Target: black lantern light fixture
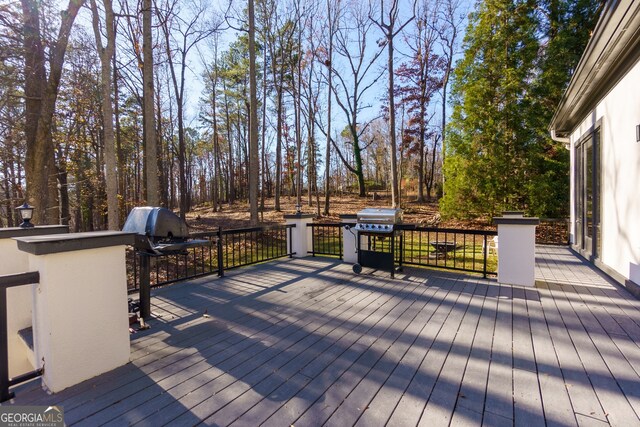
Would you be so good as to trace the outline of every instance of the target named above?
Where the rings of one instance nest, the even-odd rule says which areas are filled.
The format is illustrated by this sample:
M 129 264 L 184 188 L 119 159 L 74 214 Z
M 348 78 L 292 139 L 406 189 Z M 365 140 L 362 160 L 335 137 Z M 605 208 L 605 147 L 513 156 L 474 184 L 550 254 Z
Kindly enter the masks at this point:
M 35 226 L 30 222 L 33 216 L 34 207 L 25 202 L 22 206 L 15 209 L 19 211 L 21 218 L 23 222 L 20 225 L 21 228 L 29 228 Z

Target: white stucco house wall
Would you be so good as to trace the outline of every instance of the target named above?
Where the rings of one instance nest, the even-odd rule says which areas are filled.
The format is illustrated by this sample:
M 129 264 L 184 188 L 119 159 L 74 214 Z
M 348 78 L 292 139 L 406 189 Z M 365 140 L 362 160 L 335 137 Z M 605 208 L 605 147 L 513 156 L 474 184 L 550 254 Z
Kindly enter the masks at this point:
M 606 273 L 629 288 L 636 296 L 640 295 L 640 0 L 608 1 L 550 125 L 551 137 L 564 143 L 571 153 L 571 242 L 573 249 Z

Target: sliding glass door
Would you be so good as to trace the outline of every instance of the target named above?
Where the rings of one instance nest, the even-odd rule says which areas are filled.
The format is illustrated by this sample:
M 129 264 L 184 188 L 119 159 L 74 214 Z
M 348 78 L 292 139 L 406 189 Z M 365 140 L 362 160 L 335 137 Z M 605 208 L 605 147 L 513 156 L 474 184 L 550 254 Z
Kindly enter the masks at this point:
M 601 250 L 600 204 L 601 200 L 600 193 L 601 182 L 600 129 L 598 128 L 589 136 L 582 141 L 576 148 L 575 176 L 576 202 L 576 244 L 586 257 L 593 260 L 599 258 Z

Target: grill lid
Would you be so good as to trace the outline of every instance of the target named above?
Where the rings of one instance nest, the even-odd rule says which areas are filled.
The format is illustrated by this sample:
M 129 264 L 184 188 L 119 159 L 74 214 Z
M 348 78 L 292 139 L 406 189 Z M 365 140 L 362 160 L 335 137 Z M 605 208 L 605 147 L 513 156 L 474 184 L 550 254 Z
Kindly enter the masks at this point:
M 186 240 L 189 236 L 188 228 L 186 223 L 170 210 L 160 207 L 135 207 L 130 212 L 125 223 L 122 231 L 135 233 L 146 236 L 154 242 L 167 240 L 176 242 Z
M 395 228 L 394 226 L 402 222 L 402 209 L 384 208 L 367 208 L 357 212 L 357 223 L 355 229 L 360 232 L 379 233 L 393 233 Z
M 401 209 L 387 208 L 367 208 L 357 212 L 357 222 L 360 223 L 392 224 L 398 224 L 402 222 L 402 215 L 403 213 Z

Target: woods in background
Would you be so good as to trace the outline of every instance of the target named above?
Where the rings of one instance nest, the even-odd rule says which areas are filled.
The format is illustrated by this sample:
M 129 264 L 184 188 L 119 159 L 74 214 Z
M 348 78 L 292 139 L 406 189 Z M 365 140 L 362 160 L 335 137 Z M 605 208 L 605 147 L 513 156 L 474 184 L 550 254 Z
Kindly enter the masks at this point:
M 464 42 L 464 56 L 456 67 L 453 85 L 453 105 L 445 168 L 445 196 L 440 206 L 445 216 L 492 216 L 504 210 L 521 210 L 534 215 L 560 218 L 568 216 L 569 198 L 569 152 L 562 143 L 550 140 L 548 129 L 553 114 L 588 41 L 603 2 L 599 0 L 494 0 L 481 3 L 471 15 Z
M 346 192 L 389 191 L 400 204 L 408 191 L 420 202 L 437 199 L 445 189 L 444 209 L 449 215 L 484 214 L 507 206 L 539 213 L 562 213 L 568 155 L 546 136 L 546 125 L 593 26 L 598 2 L 548 0 L 540 10 L 532 1 L 480 2 L 469 23 L 464 55 L 455 72 L 450 133 L 445 135 L 447 93 L 467 10 L 460 0 L 377 1 L 357 0 L 298 1 L 294 0 L 236 0 L 218 9 L 205 0 L 73 0 L 60 6 L 54 0 L 0 0 L 0 226 L 16 226 L 14 209 L 26 200 L 37 208 L 34 222 L 72 224 L 72 230 L 118 229 L 132 207 L 146 204 L 167 206 L 183 216 L 198 204 L 219 210 L 238 201 L 249 201 L 252 221 L 257 222 L 260 209 L 281 209 L 281 198 L 289 196 L 319 213 L 330 213 L 330 196 Z M 519 181 L 509 187 L 496 176 L 507 172 Z M 445 180 L 441 168 L 446 156 L 447 160 Z

